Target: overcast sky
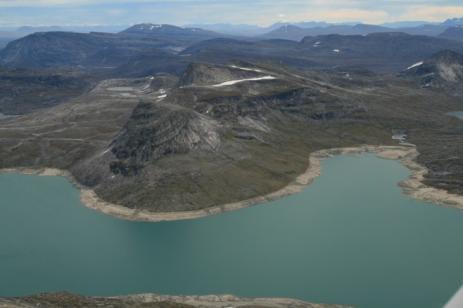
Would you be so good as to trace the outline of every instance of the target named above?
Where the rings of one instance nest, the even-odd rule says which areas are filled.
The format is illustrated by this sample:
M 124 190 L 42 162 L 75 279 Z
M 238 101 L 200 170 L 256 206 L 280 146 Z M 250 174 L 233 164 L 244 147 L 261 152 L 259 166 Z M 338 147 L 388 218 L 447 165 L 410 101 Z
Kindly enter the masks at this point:
M 41 25 L 123 25 L 143 22 L 166 23 L 181 25 L 193 23 L 241 23 L 266 25 L 279 21 L 293 22 L 300 21 L 359 22 L 378 24 L 385 22 L 412 20 L 440 21 L 453 17 L 463 17 L 463 0 L 342 0 L 137 0 L 133 1 L 123 0 L 0 0 L 0 26 Z

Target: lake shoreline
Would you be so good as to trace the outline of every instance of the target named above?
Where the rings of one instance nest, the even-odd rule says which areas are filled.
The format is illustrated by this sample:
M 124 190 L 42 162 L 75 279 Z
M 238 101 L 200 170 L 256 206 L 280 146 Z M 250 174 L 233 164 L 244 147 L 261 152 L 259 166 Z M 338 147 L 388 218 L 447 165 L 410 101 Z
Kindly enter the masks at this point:
M 300 192 L 313 182 L 321 173 L 321 164 L 324 159 L 339 155 L 350 155 L 366 153 L 371 153 L 383 159 L 397 160 L 410 170 L 410 176 L 399 184 L 405 194 L 422 201 L 429 202 L 448 207 L 452 207 L 463 210 L 463 196 L 450 193 L 446 191 L 428 186 L 422 182 L 428 171 L 427 168 L 417 163 L 416 158 L 419 154 L 415 147 L 401 146 L 375 146 L 366 145 L 356 147 L 336 148 L 321 150 L 311 153 L 309 157 L 309 165 L 307 170 L 286 186 L 278 190 L 265 195 L 245 200 L 193 211 L 165 212 L 153 212 L 145 210 L 130 209 L 122 206 L 104 201 L 91 189 L 79 183 L 69 171 L 51 168 L 36 169 L 32 168 L 11 168 L 1 169 L 0 173 L 15 172 L 29 175 L 50 176 L 62 176 L 67 178 L 74 186 L 80 190 L 80 200 L 86 207 L 117 218 L 134 221 L 156 222 L 194 219 L 236 210 L 271 201 Z
M 288 307 L 301 308 L 343 308 L 348 306 L 334 304 L 312 303 L 301 300 L 288 298 L 245 298 L 232 295 L 205 295 L 197 296 L 193 295 L 185 296 L 162 295 L 149 293 L 132 295 L 100 297 L 94 296 L 90 297 L 77 295 L 69 293 L 47 293 L 22 297 L 0 297 L 0 307 L 25 307 L 23 304 L 31 305 L 26 307 L 31 307 L 34 305 L 43 305 L 47 306 L 51 303 L 67 306 L 71 305 L 74 307 L 86 307 L 93 306 L 110 307 L 114 306 L 121 307 L 127 307 L 154 304 L 181 305 L 186 305 L 194 307 L 211 308 L 234 307 L 245 307 L 280 308 Z

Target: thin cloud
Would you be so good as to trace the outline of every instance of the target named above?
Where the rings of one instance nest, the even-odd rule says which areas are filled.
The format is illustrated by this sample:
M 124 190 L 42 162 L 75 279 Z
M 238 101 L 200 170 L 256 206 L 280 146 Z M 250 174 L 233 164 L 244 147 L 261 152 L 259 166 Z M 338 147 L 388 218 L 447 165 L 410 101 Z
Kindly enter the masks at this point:
M 340 9 L 336 10 L 331 10 L 309 11 L 306 13 L 302 13 L 296 14 L 291 18 L 295 20 L 320 20 L 332 22 L 339 22 L 341 21 L 346 22 L 355 21 L 359 21 L 367 23 L 381 23 L 389 20 L 390 16 L 387 11 L 377 10 L 346 9 Z
M 140 22 L 170 23 L 179 25 L 194 23 L 242 23 L 268 25 L 278 21 L 294 22 L 305 21 L 353 22 L 361 22 L 373 24 L 405 20 L 416 20 L 441 21 L 451 17 L 458 17 L 463 16 L 463 5 L 460 0 L 378 0 L 374 1 L 366 0 L 247 0 L 136 0 L 132 1 L 126 0 L 0 0 L 0 24 L 7 25 L 59 25 L 64 23 L 73 25 L 92 24 L 132 24 Z
M 409 9 L 408 12 L 400 17 L 402 20 L 409 19 L 435 21 L 439 21 L 450 18 L 454 17 L 463 16 L 463 5 L 461 6 L 420 6 L 414 7 Z

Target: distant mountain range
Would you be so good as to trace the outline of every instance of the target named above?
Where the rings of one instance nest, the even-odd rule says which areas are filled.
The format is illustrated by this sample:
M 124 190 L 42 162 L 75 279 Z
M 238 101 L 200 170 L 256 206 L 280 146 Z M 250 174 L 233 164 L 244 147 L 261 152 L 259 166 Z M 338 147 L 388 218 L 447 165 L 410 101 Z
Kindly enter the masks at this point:
M 455 27 L 452 27 L 447 29 L 442 33 L 439 36 L 443 38 L 451 39 L 456 40 L 463 41 L 463 26 L 459 26 Z
M 384 27 L 380 26 L 363 24 L 352 25 L 332 25 L 325 27 L 306 28 L 302 28 L 298 26 L 292 25 L 285 25 L 261 36 L 261 38 L 272 39 L 287 39 L 292 40 L 299 41 L 308 36 L 314 36 L 334 34 L 349 35 L 364 35 L 372 33 L 397 31 L 389 28 Z
M 191 45 L 198 42 L 223 36 L 224 35 L 196 28 L 184 28 L 168 25 L 146 24 L 138 24 L 118 33 L 102 33 L 98 32 L 86 33 L 64 32 L 59 31 L 34 33 L 9 43 L 6 48 L 0 51 L 0 64 L 5 64 L 9 66 L 30 67 L 38 67 L 87 66 L 105 68 L 113 68 L 124 63 L 149 51 L 150 55 L 157 55 L 157 61 L 181 51 Z
M 129 27 L 129 25 L 96 25 L 94 26 L 90 25 L 86 26 L 85 25 L 81 26 L 32 26 L 10 27 L 0 27 L 0 33 L 7 32 L 13 32 L 25 34 L 30 34 L 36 32 L 63 31 L 88 33 L 91 32 L 103 32 L 114 33 L 119 32 Z
M 37 32 L 9 43 L 4 49 L 0 50 L 0 65 L 11 67 L 79 67 L 93 70 L 98 69 L 119 71 L 118 75 L 129 76 L 133 74 L 141 76 L 158 72 L 178 73 L 190 62 L 206 62 L 220 64 L 239 59 L 249 61 L 274 61 L 298 68 L 311 68 L 362 67 L 373 71 L 393 73 L 402 70 L 410 65 L 444 49 L 463 53 L 462 26 L 454 26 L 463 20 L 450 20 L 438 25 L 422 25 L 409 32 L 418 32 L 418 28 L 427 29 L 448 26 L 443 31 L 433 36 L 410 34 L 380 26 L 360 24 L 354 25 L 331 25 L 323 27 L 303 28 L 292 25 L 284 25 L 267 34 L 252 38 L 233 36 L 199 28 L 147 23 L 135 25 L 117 33 L 104 33 L 100 32 L 80 33 L 56 31 L 50 32 Z M 316 26 L 314 23 L 306 26 Z M 329 34 L 335 32 L 341 34 Z
M 267 38 L 290 39 L 300 40 L 305 36 L 310 36 L 330 34 L 359 34 L 361 35 L 376 32 L 389 32 L 394 31 L 412 34 L 437 36 L 448 28 L 463 25 L 463 18 L 453 18 L 440 23 L 434 23 L 423 21 L 407 21 L 386 23 L 378 25 L 371 25 L 359 23 L 344 23 L 336 24 L 324 22 L 299 22 L 293 23 L 279 22 L 266 27 L 242 24 L 238 25 L 228 24 L 199 24 L 189 25 L 189 27 L 195 27 L 217 32 L 240 36 L 261 36 Z
M 361 24 L 349 25 L 344 24 L 338 25 L 330 25 L 314 27 L 303 27 L 299 24 L 287 24 L 272 30 L 260 36 L 263 38 L 286 39 L 298 41 L 307 36 L 314 36 L 331 34 L 352 35 L 363 35 L 382 32 L 401 32 L 409 34 L 418 35 L 438 36 L 450 28 L 458 27 L 463 25 L 463 18 L 448 20 L 442 23 L 433 24 L 417 22 L 406 22 L 378 25 Z
M 335 34 L 304 38 L 301 42 L 294 42 L 282 40 L 265 40 L 252 42 L 239 40 L 225 39 L 217 39 L 205 41 L 195 44 L 183 51 L 181 55 L 188 56 L 198 61 L 212 61 L 216 63 L 225 63 L 234 59 L 244 59 L 250 61 L 258 61 L 263 58 L 299 68 L 335 68 L 360 67 L 379 72 L 397 72 L 444 49 L 448 49 L 463 53 L 463 43 L 435 37 L 411 35 L 402 33 L 376 33 L 367 35 L 339 35 Z
M 115 33 L 119 32 L 127 28 L 127 25 L 117 25 L 111 26 L 106 26 L 33 26 L 11 27 L 0 27 L 0 49 L 6 46 L 7 43 L 33 33 L 40 32 L 54 32 L 58 31 L 65 32 L 70 32 L 87 33 L 94 32 Z
M 0 27 L 0 49 L 4 47 L 8 42 L 36 32 L 68 32 L 89 33 L 93 32 L 116 33 L 141 33 L 146 34 L 150 32 L 159 35 L 165 34 L 164 39 L 173 33 L 178 37 L 181 31 L 186 41 L 190 36 L 198 37 L 202 34 L 202 39 L 221 37 L 249 37 L 255 39 L 286 39 L 299 41 L 305 37 L 331 34 L 354 35 L 364 35 L 379 32 L 402 32 L 417 35 L 437 36 L 443 33 L 448 29 L 463 25 L 463 18 L 453 18 L 440 23 L 432 23 L 424 21 L 409 21 L 386 23 L 379 25 L 373 25 L 358 23 L 348 23 L 334 24 L 321 21 L 299 22 L 294 23 L 278 22 L 266 27 L 246 24 L 193 24 L 180 27 L 172 25 L 144 23 L 132 26 L 122 25 L 70 26 L 35 26 L 11 27 Z M 459 39 L 460 35 L 450 33 L 441 36 L 452 39 Z M 193 36 L 191 32 L 196 32 Z
M 200 41 L 224 36 L 223 34 L 199 28 L 181 27 L 165 24 L 158 24 L 145 23 L 141 24 L 138 24 L 119 32 L 119 35 L 129 35 L 150 38 L 155 38 L 158 40 L 163 40 L 167 42 L 170 42 L 174 45 L 188 45 Z
M 302 28 L 307 28 L 326 27 L 330 25 L 329 23 L 325 22 L 304 22 L 292 23 L 278 22 L 266 27 L 259 26 L 255 25 L 243 24 L 194 24 L 186 26 L 200 28 L 216 32 L 233 35 L 242 36 L 257 36 L 262 35 L 282 27 L 285 26 L 290 25 Z

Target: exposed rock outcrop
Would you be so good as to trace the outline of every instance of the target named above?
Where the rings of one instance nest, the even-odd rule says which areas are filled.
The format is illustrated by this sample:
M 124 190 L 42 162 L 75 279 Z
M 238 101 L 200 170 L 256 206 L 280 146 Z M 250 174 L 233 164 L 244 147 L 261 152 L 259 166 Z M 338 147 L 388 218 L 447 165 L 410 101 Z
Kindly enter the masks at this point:
M 222 308 L 226 307 L 247 308 L 253 307 L 268 308 L 340 308 L 348 306 L 324 304 L 315 304 L 293 299 L 277 298 L 241 298 L 230 295 L 188 296 L 166 296 L 154 294 L 144 294 L 128 296 L 114 297 L 87 297 L 75 295 L 68 293 L 57 293 L 53 294 L 44 294 L 19 298 L 0 298 L 0 307 L 11 308 L 26 308 L 41 307 L 58 308 L 71 307 L 80 308 L 87 307 L 120 308 L 129 307 L 164 308 L 191 308 L 195 307 L 208 308 Z
M 205 116 L 191 110 L 165 105 L 157 106 L 149 102 L 141 102 L 134 110 L 131 117 L 121 133 L 114 141 L 111 146 L 112 152 L 118 160 L 112 161 L 110 167 L 113 173 L 125 175 L 136 175 L 144 165 L 165 156 L 175 154 L 185 154 L 192 150 L 214 151 L 219 149 L 220 143 L 219 126 L 217 122 Z

